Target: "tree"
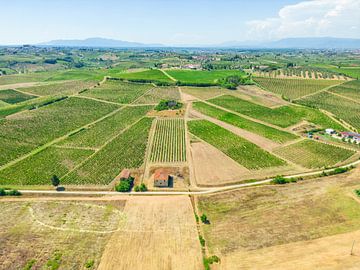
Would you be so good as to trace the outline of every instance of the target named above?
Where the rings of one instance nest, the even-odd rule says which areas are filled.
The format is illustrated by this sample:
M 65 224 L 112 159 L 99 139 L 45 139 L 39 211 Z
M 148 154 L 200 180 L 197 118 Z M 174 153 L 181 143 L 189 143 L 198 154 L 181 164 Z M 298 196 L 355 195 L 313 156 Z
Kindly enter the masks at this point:
M 207 214 L 202 214 L 200 218 L 203 223 L 205 224 L 209 224 L 210 223 L 206 215 Z
M 60 179 L 55 175 L 53 175 L 51 179 L 51 182 L 54 187 L 58 187 L 60 183 Z

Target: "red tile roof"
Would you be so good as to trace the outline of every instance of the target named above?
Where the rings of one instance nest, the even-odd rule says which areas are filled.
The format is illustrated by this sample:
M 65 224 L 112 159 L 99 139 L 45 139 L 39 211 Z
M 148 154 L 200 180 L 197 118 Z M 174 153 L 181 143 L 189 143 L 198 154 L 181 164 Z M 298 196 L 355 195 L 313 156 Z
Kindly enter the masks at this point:
M 120 174 L 119 177 L 121 179 L 128 179 L 130 176 L 131 175 L 130 170 L 126 169 L 123 169 Z
M 154 180 L 162 180 L 167 181 L 169 179 L 169 175 L 166 171 L 165 169 L 157 169 L 155 172 L 154 176 Z

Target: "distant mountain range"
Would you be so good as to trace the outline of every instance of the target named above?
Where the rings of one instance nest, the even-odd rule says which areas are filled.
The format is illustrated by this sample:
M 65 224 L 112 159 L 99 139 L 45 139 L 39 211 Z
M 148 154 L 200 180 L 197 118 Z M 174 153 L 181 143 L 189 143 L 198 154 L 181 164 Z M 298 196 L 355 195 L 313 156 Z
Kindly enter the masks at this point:
M 310 49 L 360 49 L 360 39 L 325 37 L 320 37 L 316 38 L 289 38 L 268 42 L 259 42 L 251 41 L 243 42 L 233 41 L 215 45 L 199 45 L 173 46 L 176 47 L 205 47 L 238 48 L 253 48 L 257 49 L 266 48 L 283 49 L 287 48 Z M 35 45 L 48 46 L 71 47 L 92 47 L 113 48 L 136 47 L 173 47 L 168 45 L 158 44 L 149 44 L 111 39 L 103 38 L 87 38 L 89 39 L 77 40 L 54 40 Z
M 48 46 L 71 47 L 100 47 L 109 48 L 130 47 L 161 47 L 165 45 L 159 44 L 146 44 L 142 43 L 125 41 L 112 39 L 102 38 L 87 38 L 89 39 L 77 40 L 54 40 L 47 42 L 36 44 L 37 45 Z

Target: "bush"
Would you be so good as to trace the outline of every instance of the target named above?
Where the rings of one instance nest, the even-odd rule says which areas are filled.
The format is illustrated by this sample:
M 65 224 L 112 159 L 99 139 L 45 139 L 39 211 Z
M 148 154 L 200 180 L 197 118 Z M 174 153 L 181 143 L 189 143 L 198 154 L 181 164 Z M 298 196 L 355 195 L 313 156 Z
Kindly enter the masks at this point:
M 135 192 L 143 192 L 147 191 L 147 188 L 145 184 L 143 183 L 141 183 L 141 184 L 134 187 Z
M 159 111 L 166 110 L 170 110 L 168 109 L 174 110 L 179 109 L 181 108 L 183 104 L 174 100 L 161 100 L 159 104 L 155 107 L 155 110 Z
M 133 183 L 134 179 L 130 177 L 130 178 L 125 180 L 121 180 L 119 184 L 115 186 L 115 190 L 119 192 L 127 192 L 131 191 L 132 187 L 133 187 Z
M 88 269 L 93 268 L 94 264 L 94 260 L 92 259 L 90 260 L 89 260 L 84 264 L 86 265 L 84 265 L 86 269 Z
M 12 196 L 18 196 L 22 195 L 21 192 L 20 192 L 17 190 L 9 190 L 11 191 L 7 192 L 7 195 Z
M 7 194 L 5 190 L 6 189 L 0 188 L 0 196 L 6 196 Z
M 200 234 L 199 236 L 199 240 L 202 247 L 205 247 L 205 240 Z
M 210 270 L 210 265 L 214 263 L 218 263 L 220 262 L 220 258 L 218 256 L 214 255 L 207 258 L 204 258 L 203 260 L 204 266 L 206 270 Z
M 284 184 L 288 183 L 287 179 L 286 179 L 282 176 L 279 175 L 275 177 L 271 182 L 273 184 Z

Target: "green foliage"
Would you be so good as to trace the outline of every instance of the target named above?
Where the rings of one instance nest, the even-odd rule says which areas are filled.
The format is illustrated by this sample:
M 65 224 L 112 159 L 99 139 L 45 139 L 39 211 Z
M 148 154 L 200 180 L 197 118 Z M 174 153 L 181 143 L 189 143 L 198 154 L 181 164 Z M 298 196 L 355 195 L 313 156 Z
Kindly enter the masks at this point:
M 356 195 L 360 197 L 360 189 L 356 190 L 355 189 L 355 193 L 358 194 Z
M 252 80 L 251 80 L 250 76 L 246 76 L 233 75 L 223 78 L 219 79 L 218 81 L 218 85 L 225 88 L 232 90 L 234 90 L 240 85 L 246 85 L 253 84 Z
M 8 191 L 4 190 L 6 189 L 0 188 L 0 196 L 18 196 L 22 195 L 21 192 L 17 191 L 19 190 L 12 189 Z
M 131 178 L 129 179 L 121 180 L 118 185 L 115 186 L 115 190 L 119 192 L 127 192 L 131 191 L 131 190 L 133 186 L 133 180 L 135 179 Z
M 55 270 L 59 269 L 61 262 L 62 255 L 59 251 L 55 251 L 53 258 L 49 259 L 46 264 L 46 268 L 50 270 Z
M 94 263 L 95 263 L 94 259 L 91 259 L 87 261 L 84 266 L 85 266 L 86 269 L 90 269 L 94 267 Z
M 135 192 L 144 192 L 148 190 L 145 184 L 143 183 L 139 184 L 141 185 L 136 185 L 134 188 Z
M 177 101 L 173 100 L 161 100 L 157 106 L 156 105 L 155 110 L 159 111 L 168 110 L 175 110 L 180 109 L 183 105 L 183 104 Z
M 206 214 L 203 213 L 200 217 L 200 221 L 201 220 L 203 224 L 209 224 L 210 222 L 207 217 Z
M 10 104 L 13 104 L 36 98 L 36 96 L 25 94 L 21 92 L 19 92 L 15 90 L 10 89 L 8 90 L 0 90 L 0 100 Z
M 28 93 L 30 93 L 43 96 L 48 95 L 58 95 L 60 94 L 65 95 L 69 95 L 77 93 L 83 90 L 95 85 L 95 81 L 82 81 L 76 80 L 78 81 L 73 81 L 61 83 L 55 83 L 36 86 L 34 86 L 26 88 L 22 88 L 22 90 Z
M 278 158 L 254 144 L 240 137 L 225 129 L 205 120 L 188 121 L 189 131 L 194 135 L 204 140 L 214 146 L 240 164 L 249 169 L 256 169 L 280 166 L 286 165 L 286 162 Z
M 205 240 L 200 234 L 199 236 L 199 240 L 202 247 L 205 247 Z
M 278 175 L 280 176 L 276 176 L 271 182 L 273 184 L 284 184 L 288 183 L 288 180 L 282 176 Z
M 179 90 L 175 87 L 155 87 L 146 92 L 146 93 L 134 102 L 137 104 L 146 104 L 157 103 L 162 100 L 180 100 L 180 94 Z
M 260 123 L 247 119 L 235 114 L 231 113 L 225 111 L 202 102 L 193 102 L 193 108 L 198 111 L 209 116 L 235 126 L 249 131 L 269 139 L 279 143 L 283 143 L 297 138 L 297 136 L 291 133 L 270 127 Z
M 211 270 L 210 265 L 214 263 L 218 263 L 220 262 L 220 258 L 218 256 L 214 255 L 211 256 L 203 259 L 203 263 L 204 263 L 205 270 Z
M 0 188 L 0 196 L 6 196 L 7 194 L 5 190 L 6 189 Z
M 154 82 L 158 84 L 162 84 L 163 83 L 168 84 L 172 84 L 173 82 L 170 78 L 166 76 L 163 72 L 157 69 L 152 69 L 148 70 L 139 72 L 131 72 L 118 74 L 117 77 L 131 81 L 136 82 Z
M 54 187 L 57 187 L 60 183 L 60 178 L 59 180 L 58 176 L 54 175 L 51 177 L 51 182 Z
M 34 265 L 36 262 L 36 260 L 34 259 L 32 259 L 28 261 L 22 269 L 23 270 L 31 270 Z

